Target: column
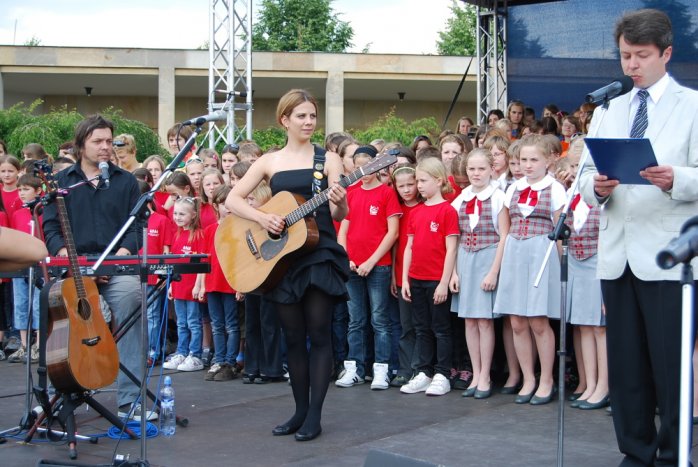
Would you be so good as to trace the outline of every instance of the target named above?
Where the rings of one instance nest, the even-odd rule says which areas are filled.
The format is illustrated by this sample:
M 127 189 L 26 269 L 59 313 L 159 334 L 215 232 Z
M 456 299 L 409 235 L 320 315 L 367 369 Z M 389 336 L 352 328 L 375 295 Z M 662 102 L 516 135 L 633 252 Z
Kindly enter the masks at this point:
M 326 109 L 325 134 L 340 131 L 344 131 L 344 88 L 343 71 L 329 71 L 327 76 L 325 105 Z
M 1 72 L 0 74 L 0 109 L 4 109 L 5 108 L 4 103 L 4 87 L 3 76 Z
M 158 132 L 163 146 L 167 147 L 167 131 L 175 122 L 175 71 L 173 66 L 163 66 L 159 68 L 158 83 Z

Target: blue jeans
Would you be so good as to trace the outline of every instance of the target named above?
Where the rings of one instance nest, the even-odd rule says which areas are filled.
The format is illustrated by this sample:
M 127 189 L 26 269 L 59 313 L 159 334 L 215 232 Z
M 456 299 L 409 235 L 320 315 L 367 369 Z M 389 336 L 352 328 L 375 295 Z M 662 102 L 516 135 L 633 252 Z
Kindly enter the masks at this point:
M 174 304 L 177 321 L 177 330 L 178 338 L 177 353 L 186 356 L 190 354 L 198 358 L 202 357 L 202 333 L 201 314 L 198 302 L 187 300 L 174 299 Z
M 400 317 L 400 312 L 397 298 L 396 298 L 390 294 L 388 307 L 390 320 L 391 331 L 391 353 L 389 369 L 391 376 L 399 370 L 399 344 L 402 331 Z
M 235 365 L 240 343 L 240 329 L 238 319 L 238 313 L 237 304 L 234 294 L 217 292 L 211 292 L 207 294 L 208 296 L 208 309 L 211 321 L 213 340 L 215 351 L 212 362 L 221 364 L 226 363 L 230 365 Z
M 398 375 L 402 376 L 409 380 L 414 375 L 417 367 L 415 349 L 416 335 L 414 327 L 414 315 L 411 302 L 406 302 L 401 295 L 398 299 L 401 325 L 401 334 L 399 340 L 399 368 Z
M 100 284 L 97 288 L 111 309 L 113 326 L 118 326 L 122 323 L 135 311 L 141 308 L 141 289 L 138 276 L 111 276 L 107 284 Z M 120 362 L 134 375 L 139 375 L 143 364 L 141 352 L 141 332 L 140 325 L 131 327 L 119 340 L 117 344 Z M 133 402 L 140 396 L 140 388 L 120 370 L 117 379 L 118 386 L 117 397 L 118 407 Z
M 376 266 L 367 277 L 362 277 L 352 271 L 347 286 L 350 299 L 348 303 L 349 315 L 349 321 L 347 337 L 349 350 L 348 359 L 356 362 L 358 376 L 365 377 L 365 358 L 366 350 L 365 331 L 368 325 L 369 312 L 374 333 L 375 363 L 389 363 L 391 355 L 391 328 L 389 308 L 391 271 L 391 266 Z
M 168 311 L 166 309 L 163 313 L 163 297 L 165 292 L 158 293 L 157 298 L 148 306 L 147 313 L 148 324 L 149 346 L 149 352 L 151 357 L 158 358 L 160 351 L 160 347 L 162 319 L 162 315 Z M 156 286 L 148 285 L 147 288 L 147 294 L 149 296 L 156 291 Z
M 347 302 L 343 301 L 338 301 L 333 308 L 332 331 L 333 354 L 335 362 L 342 362 L 346 359 L 347 353 L 347 339 L 348 323 L 349 319 Z
M 13 278 L 12 282 L 14 302 L 14 328 L 20 330 L 26 330 L 28 322 L 29 302 L 28 304 L 29 286 L 26 278 Z M 33 294 L 32 315 L 32 329 L 39 329 L 40 310 L 39 303 L 40 290 L 34 286 Z

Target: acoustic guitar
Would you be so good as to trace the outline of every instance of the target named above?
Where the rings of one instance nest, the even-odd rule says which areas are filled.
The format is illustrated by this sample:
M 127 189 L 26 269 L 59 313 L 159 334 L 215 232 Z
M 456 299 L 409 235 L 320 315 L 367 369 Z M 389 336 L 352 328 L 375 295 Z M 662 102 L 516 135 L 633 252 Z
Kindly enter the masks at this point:
M 216 252 L 225 277 L 233 289 L 242 293 L 257 292 L 266 292 L 273 288 L 283 276 L 294 258 L 315 247 L 319 238 L 318 228 L 313 217 L 308 215 L 329 200 L 329 187 L 306 202 L 303 196 L 284 191 L 278 193 L 258 209 L 264 212 L 277 214 L 284 217 L 285 229 L 278 235 L 271 234 L 256 222 L 232 214 L 224 218 L 216 232 L 215 241 Z M 340 179 L 339 183 L 345 188 L 364 176 L 374 173 L 397 162 L 396 155 L 385 155 L 375 159 Z
M 55 185 L 55 181 L 44 181 L 50 191 L 56 191 L 55 203 L 68 256 L 70 277 L 54 282 L 49 291 L 49 333 L 46 350 L 47 368 L 48 374 L 53 384 L 60 392 L 77 393 L 98 389 L 112 384 L 116 379 L 119 367 L 119 357 L 115 342 L 101 312 L 98 289 L 93 280 L 89 278 L 83 278 L 78 262 L 78 258 L 63 196 Z

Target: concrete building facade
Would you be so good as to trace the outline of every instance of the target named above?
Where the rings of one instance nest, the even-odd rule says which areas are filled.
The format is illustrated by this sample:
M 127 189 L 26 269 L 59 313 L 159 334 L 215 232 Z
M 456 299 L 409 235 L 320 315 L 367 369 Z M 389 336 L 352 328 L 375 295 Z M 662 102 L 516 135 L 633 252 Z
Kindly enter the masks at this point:
M 126 117 L 142 121 L 159 133 L 162 138 L 172 124 L 207 112 L 208 78 L 208 50 L 188 50 L 0 46 L 0 108 L 7 108 L 19 102 L 29 103 L 41 98 L 40 113 L 65 106 L 86 115 L 111 107 L 121 109 Z M 476 96 L 475 61 L 468 57 L 454 57 L 414 55 L 302 53 L 254 52 L 252 80 L 254 113 L 253 128 L 265 128 L 275 125 L 275 108 L 279 97 L 291 88 L 307 88 L 318 100 L 321 106 L 320 125 L 326 132 L 364 128 L 393 109 L 396 115 L 408 121 L 430 116 L 443 123 L 464 73 L 468 70 L 464 85 L 445 128 L 454 128 L 457 120 L 464 115 L 475 116 Z

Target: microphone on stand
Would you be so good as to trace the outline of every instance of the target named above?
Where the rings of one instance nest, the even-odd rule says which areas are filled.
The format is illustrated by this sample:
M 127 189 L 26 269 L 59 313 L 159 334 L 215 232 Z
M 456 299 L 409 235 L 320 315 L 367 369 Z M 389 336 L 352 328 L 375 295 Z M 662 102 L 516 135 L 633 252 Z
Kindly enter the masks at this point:
M 594 91 L 591 93 L 586 95 L 585 100 L 588 103 L 598 103 L 608 101 L 614 98 L 625 94 L 634 88 L 634 83 L 631 77 L 627 76 L 623 76 L 607 85 Z
M 106 188 L 109 188 L 110 184 L 109 175 L 109 166 L 107 162 L 103 161 L 98 164 L 98 166 L 101 172 L 100 178 L 104 181 Z
M 186 126 L 193 125 L 200 126 L 207 122 L 222 120 L 225 120 L 227 117 L 227 112 L 223 110 L 218 110 L 208 114 L 193 118 L 182 123 L 182 126 Z
M 245 91 L 233 91 L 219 90 L 215 90 L 215 92 L 228 95 L 229 96 L 231 96 L 245 98 L 247 97 L 247 92 Z
M 600 102 L 605 102 L 628 93 L 632 89 L 635 84 L 630 76 L 624 76 L 597 90 L 586 95 L 585 101 L 593 104 L 597 104 Z
M 694 216 L 686 221 L 683 225 L 679 236 L 671 240 L 667 246 L 658 253 L 656 260 L 657 264 L 663 269 L 670 269 L 679 264 L 679 263 L 688 262 L 698 254 L 698 216 Z

